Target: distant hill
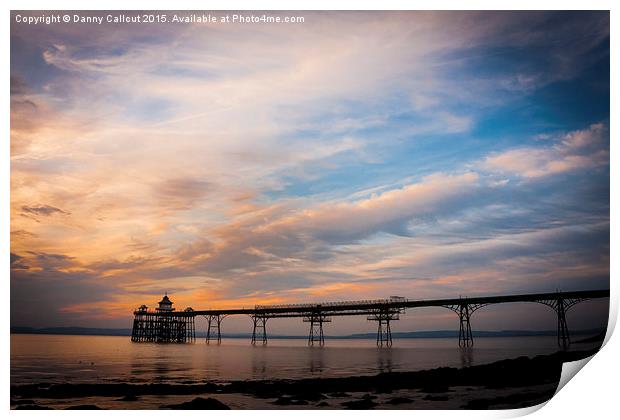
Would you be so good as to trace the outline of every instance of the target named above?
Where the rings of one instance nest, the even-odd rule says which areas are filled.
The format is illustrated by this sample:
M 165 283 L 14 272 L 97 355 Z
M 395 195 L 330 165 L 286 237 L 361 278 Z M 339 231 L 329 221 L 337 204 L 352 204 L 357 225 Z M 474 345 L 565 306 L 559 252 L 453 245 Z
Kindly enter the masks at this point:
M 500 330 L 498 331 L 473 331 L 474 337 L 514 337 L 537 336 L 557 336 L 557 330 Z M 436 331 L 397 332 L 392 332 L 392 338 L 458 338 L 460 331 L 452 330 L 438 330 Z M 574 336 L 591 336 L 601 334 L 601 330 L 597 329 L 582 330 L 570 332 Z M 365 333 L 361 334 L 355 334 L 341 338 L 357 338 L 361 339 L 368 338 L 376 338 L 376 333 Z
M 79 335 L 120 336 L 131 336 L 131 329 L 127 328 L 115 328 L 62 327 L 32 328 L 28 327 L 11 327 L 11 333 L 16 334 L 46 334 Z M 537 336 L 554 336 L 558 333 L 554 330 L 545 330 L 541 331 L 529 330 L 503 330 L 499 331 L 473 331 L 474 337 L 514 337 Z M 439 330 L 435 331 L 395 332 L 391 333 L 394 339 L 401 338 L 457 338 L 459 334 L 457 330 Z M 376 332 L 336 336 L 325 335 L 326 338 L 335 339 L 376 339 Z M 604 332 L 599 329 L 573 331 L 570 336 L 599 336 L 604 337 Z M 270 334 L 268 338 L 277 339 L 307 339 L 307 335 L 284 335 Z M 230 333 L 221 335 L 225 338 L 248 338 L 252 335 L 249 333 Z M 203 332 L 197 332 L 197 337 L 203 338 L 206 334 Z
M 77 327 L 52 327 L 42 328 L 20 327 L 11 327 L 10 331 L 14 334 L 51 334 L 74 335 L 95 335 L 118 336 L 131 336 L 132 330 L 127 328 L 117 328 L 119 329 L 103 328 Z

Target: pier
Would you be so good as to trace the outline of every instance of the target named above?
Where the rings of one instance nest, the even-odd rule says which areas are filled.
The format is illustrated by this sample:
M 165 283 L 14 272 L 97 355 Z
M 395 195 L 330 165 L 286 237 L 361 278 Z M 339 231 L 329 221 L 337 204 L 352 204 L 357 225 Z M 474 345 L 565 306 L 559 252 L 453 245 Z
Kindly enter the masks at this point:
M 221 343 L 222 322 L 227 316 L 248 315 L 252 321 L 251 344 L 267 344 L 268 340 L 267 328 L 268 320 L 276 318 L 301 318 L 304 323 L 309 324 L 308 346 L 321 346 L 325 345 L 324 324 L 339 316 L 365 316 L 367 320 L 377 322 L 377 336 L 376 341 L 378 347 L 391 347 L 393 343 L 391 329 L 391 322 L 399 320 L 400 315 L 408 309 L 428 307 L 441 307 L 451 310 L 457 315 L 459 323 L 458 346 L 463 347 L 470 347 L 474 345 L 471 323 L 471 317 L 478 309 L 493 304 L 527 302 L 543 304 L 551 308 L 557 315 L 557 341 L 560 348 L 570 347 L 570 336 L 566 316 L 567 311 L 580 302 L 592 299 L 609 298 L 609 290 L 587 290 L 579 291 L 476 297 L 461 297 L 452 299 L 412 300 L 396 296 L 386 299 L 314 303 L 304 304 L 258 305 L 253 308 L 196 310 L 190 307 L 180 311 L 175 310 L 172 303 L 166 294 L 155 310 L 150 310 L 145 304 L 135 310 L 132 337 L 133 342 L 180 343 L 196 342 L 195 317 L 201 316 L 207 319 L 206 343 Z

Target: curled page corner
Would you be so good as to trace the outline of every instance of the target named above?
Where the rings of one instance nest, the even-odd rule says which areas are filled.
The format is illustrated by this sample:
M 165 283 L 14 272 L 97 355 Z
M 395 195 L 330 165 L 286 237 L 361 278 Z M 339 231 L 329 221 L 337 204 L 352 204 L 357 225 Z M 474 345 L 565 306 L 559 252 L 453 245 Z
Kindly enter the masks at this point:
M 580 360 L 563 363 L 560 380 L 554 396 L 590 361 L 595 355 L 605 347 L 612 335 L 616 325 L 617 316 L 612 316 L 613 302 L 610 308 L 610 314 L 604 339 L 602 345 L 596 353 L 590 356 Z
M 511 418 L 524 417 L 532 414 L 536 412 L 545 406 L 551 399 L 543 402 L 539 404 L 527 407 L 511 410 L 507 410 L 506 414 L 507 414 L 505 418 Z
M 583 359 L 575 361 L 567 362 L 563 363 L 560 379 L 554 397 L 581 369 L 595 356 L 593 355 Z
M 609 319 L 608 324 L 604 339 L 601 348 L 605 346 L 608 342 L 612 335 L 615 329 L 616 323 L 618 316 L 617 306 L 613 303 L 614 299 L 610 299 Z

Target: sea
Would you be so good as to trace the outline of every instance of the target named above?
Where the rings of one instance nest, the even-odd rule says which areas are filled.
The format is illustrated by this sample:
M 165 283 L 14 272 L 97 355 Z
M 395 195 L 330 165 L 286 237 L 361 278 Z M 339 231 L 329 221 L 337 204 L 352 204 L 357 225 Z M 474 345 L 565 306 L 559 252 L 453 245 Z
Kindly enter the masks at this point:
M 240 380 L 290 379 L 318 377 L 338 377 L 372 375 L 383 372 L 416 371 L 442 367 L 464 367 L 486 364 L 499 360 L 553 353 L 558 351 L 556 338 L 551 336 L 525 337 L 494 337 L 476 338 L 474 348 L 459 348 L 457 338 L 395 338 L 392 348 L 377 348 L 375 341 L 370 339 L 328 339 L 324 347 L 309 347 L 304 339 L 271 339 L 267 345 L 251 345 L 249 338 L 224 338 L 221 344 L 207 344 L 201 338 L 192 344 L 171 344 L 133 343 L 127 336 L 106 336 L 27 334 L 11 334 L 10 376 L 12 385 L 39 383 L 162 383 L 180 384 Z M 592 349 L 592 344 L 572 344 L 571 349 Z M 571 337 L 576 341 L 582 337 Z

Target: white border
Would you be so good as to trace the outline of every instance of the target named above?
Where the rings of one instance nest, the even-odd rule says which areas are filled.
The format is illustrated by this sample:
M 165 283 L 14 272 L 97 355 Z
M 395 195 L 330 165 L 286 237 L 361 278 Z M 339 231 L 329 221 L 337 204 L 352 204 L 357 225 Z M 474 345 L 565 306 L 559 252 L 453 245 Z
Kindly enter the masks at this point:
M 613 7 L 617 2 L 597 0 L 582 1 L 568 0 L 561 1 L 537 0 L 508 1 L 472 0 L 461 2 L 454 0 L 434 0 L 430 2 L 394 0 L 369 1 L 321 0 L 298 0 L 294 2 L 278 0 L 212 0 L 207 3 L 194 0 L 176 0 L 172 2 L 138 0 L 128 4 L 127 0 L 92 1 L 62 0 L 51 1 L 35 0 L 9 1 L 3 2 L 6 8 L 2 25 L 2 54 L 5 58 L 3 92 L 3 131 L 0 164 L 0 256 L 0 273 L 8 290 L 10 225 L 9 220 L 10 169 L 9 162 L 9 82 L 9 10 L 46 9 L 66 10 L 113 9 L 173 10 L 244 10 L 434 10 L 611 10 L 611 46 L 618 46 L 616 27 L 618 20 Z M 546 419 L 609 418 L 618 408 L 616 387 L 619 375 L 617 355 L 620 347 L 617 337 L 609 339 L 616 322 L 619 298 L 617 281 L 613 279 L 611 289 L 610 320 L 606 345 L 578 375 L 577 379 L 571 381 L 549 403 L 530 409 L 502 411 L 392 411 L 389 415 L 402 419 L 414 416 L 426 419 L 441 419 L 446 418 L 475 419 L 516 417 L 534 412 L 531 418 Z M 168 416 L 181 416 L 188 418 L 211 417 L 233 419 L 268 416 L 273 419 L 284 419 L 292 414 L 288 411 L 244 411 L 200 413 L 196 412 L 160 412 L 148 411 L 139 414 L 159 419 Z M 611 214 L 618 210 L 617 178 L 618 154 L 615 149 L 617 113 L 617 96 L 612 94 L 610 120 L 611 148 Z M 9 370 L 10 351 L 9 336 L 9 306 L 4 304 L 3 336 L 5 341 L 1 351 L 5 362 L 2 366 L 3 377 L 2 388 L 7 410 L 10 379 Z M 84 412 L 25 412 L 11 411 L 9 415 L 19 418 L 52 417 L 83 418 Z M 616 279 L 618 272 L 617 253 L 618 227 L 611 221 L 611 278 Z M 612 47 L 611 74 L 611 93 L 616 92 L 618 87 L 613 75 L 618 73 L 618 59 Z M 319 411 L 305 411 L 294 414 L 301 419 L 315 417 Z M 378 413 L 370 411 L 354 413 L 361 418 L 368 419 L 376 417 Z M 341 411 L 321 411 L 321 416 L 332 417 L 346 414 Z M 103 418 L 109 414 L 105 412 L 93 412 L 88 414 L 91 418 Z M 131 411 L 123 412 L 118 411 L 113 416 L 129 417 L 137 414 Z

